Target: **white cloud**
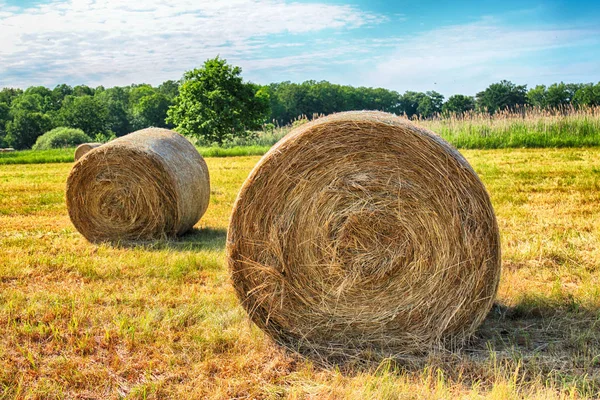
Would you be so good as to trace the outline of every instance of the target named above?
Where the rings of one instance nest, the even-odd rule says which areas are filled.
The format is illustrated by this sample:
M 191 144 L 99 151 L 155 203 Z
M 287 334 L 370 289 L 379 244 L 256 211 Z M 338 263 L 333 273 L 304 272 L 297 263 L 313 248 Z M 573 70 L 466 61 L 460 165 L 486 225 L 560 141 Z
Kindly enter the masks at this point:
M 550 76 L 553 81 L 568 80 L 572 77 L 581 81 L 582 75 L 577 73 L 561 58 L 544 65 L 544 61 L 536 61 L 535 57 L 548 52 L 598 44 L 600 30 L 544 28 L 508 27 L 493 18 L 487 17 L 475 23 L 455 26 L 448 26 L 400 39 L 393 51 L 378 62 L 376 67 L 365 78 L 367 84 L 403 90 L 415 90 L 420 91 L 435 90 L 448 95 L 459 93 L 472 94 L 501 79 L 511 79 L 518 83 L 544 83 Z M 591 66 L 586 65 L 588 72 Z
M 207 58 L 219 54 L 234 60 L 259 54 L 261 49 L 269 45 L 264 39 L 270 35 L 311 33 L 327 29 L 351 29 L 379 22 L 383 17 L 364 12 L 352 6 L 320 3 L 300 3 L 281 0 L 174 0 L 167 2 L 160 0 L 84 0 L 54 1 L 22 10 L 6 7 L 0 1 L 0 78 L 0 86 L 43 84 L 51 85 L 64 81 L 65 77 L 87 83 L 110 85 L 144 82 L 157 83 L 164 79 L 177 78 L 186 70 L 198 66 Z

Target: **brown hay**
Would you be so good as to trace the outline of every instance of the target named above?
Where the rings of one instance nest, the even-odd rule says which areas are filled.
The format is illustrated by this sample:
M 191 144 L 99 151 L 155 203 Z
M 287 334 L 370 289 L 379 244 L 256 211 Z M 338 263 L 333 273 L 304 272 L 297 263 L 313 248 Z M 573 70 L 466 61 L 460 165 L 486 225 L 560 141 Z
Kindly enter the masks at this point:
M 229 228 L 227 246 L 229 268 L 237 295 L 253 321 L 280 344 L 302 351 L 315 351 L 320 356 L 365 354 L 365 350 L 384 355 L 413 354 L 428 350 L 444 341 L 461 342 L 475 331 L 491 308 L 498 287 L 500 272 L 499 233 L 492 206 L 484 186 L 466 160 L 440 137 L 393 115 L 375 112 L 349 112 L 320 119 L 294 130 L 263 157 L 244 184 L 235 204 Z
M 68 178 L 66 198 L 70 217 L 77 230 L 91 242 L 130 240 L 148 240 L 179 235 L 191 229 L 207 209 L 210 195 L 210 185 L 207 165 L 193 145 L 181 135 L 165 129 L 149 128 L 124 136 L 90 151 L 75 164 Z
M 79 145 L 76 149 L 74 155 L 74 160 L 77 161 L 91 150 L 98 147 L 102 145 L 102 143 L 86 143 Z

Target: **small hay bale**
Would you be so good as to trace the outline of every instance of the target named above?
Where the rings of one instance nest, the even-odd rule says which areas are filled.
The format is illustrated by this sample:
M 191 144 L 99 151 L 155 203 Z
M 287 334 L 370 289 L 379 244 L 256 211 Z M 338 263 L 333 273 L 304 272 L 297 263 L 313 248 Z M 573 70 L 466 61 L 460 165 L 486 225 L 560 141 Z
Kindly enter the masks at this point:
M 90 151 L 75 164 L 68 178 L 66 192 L 67 206 L 71 220 L 79 232 L 91 242 L 148 240 L 170 237 L 184 233 L 192 228 L 205 212 L 209 204 L 210 188 L 208 168 L 203 158 L 189 141 L 177 133 L 166 129 L 148 128 L 119 138 Z
M 500 278 L 500 254 L 499 233 L 492 205 L 483 184 L 466 160 L 439 136 L 391 114 L 375 112 L 349 112 L 326 117 L 297 128 L 276 145 L 261 159 L 244 184 L 234 206 L 228 233 L 227 254 L 232 283 L 243 306 L 257 325 L 281 345 L 320 357 L 416 354 L 430 350 L 441 344 L 461 342 L 476 330 L 492 306 Z
M 76 149 L 74 155 L 74 160 L 77 161 L 91 150 L 98 147 L 102 145 L 102 143 L 86 143 L 79 145 Z

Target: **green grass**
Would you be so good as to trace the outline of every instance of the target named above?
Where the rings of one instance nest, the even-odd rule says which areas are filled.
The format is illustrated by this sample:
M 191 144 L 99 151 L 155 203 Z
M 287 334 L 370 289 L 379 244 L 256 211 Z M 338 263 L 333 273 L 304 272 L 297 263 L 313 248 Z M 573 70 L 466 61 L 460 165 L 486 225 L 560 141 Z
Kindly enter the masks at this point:
M 493 116 L 479 113 L 475 113 L 464 116 L 414 121 L 418 124 L 435 132 L 459 149 L 543 148 L 600 147 L 600 108 L 562 110 L 560 114 L 554 115 L 541 110 L 527 109 L 520 113 L 499 113 Z M 260 132 L 248 138 L 241 138 L 221 146 L 201 146 L 197 149 L 205 157 L 223 157 L 263 155 L 273 145 L 290 131 L 290 127 L 276 128 L 273 132 Z M 0 153 L 0 165 L 19 164 L 72 162 L 74 149 L 55 149 L 57 150 L 34 151 L 28 150 L 9 153 Z
M 17 151 L 6 153 L 0 153 L 0 165 L 19 164 L 33 164 L 56 163 L 69 163 L 74 161 L 74 148 L 62 148 L 64 149 L 40 150 L 29 150 Z M 210 147 L 198 147 L 198 151 L 205 157 L 221 157 L 244 156 L 262 155 L 268 151 L 271 146 L 250 145 L 245 146 L 223 147 L 212 146 Z
M 489 149 L 512 148 L 550 148 L 591 147 L 600 146 L 600 116 L 587 115 L 551 116 L 529 117 L 523 118 L 513 115 L 506 118 L 485 118 L 480 115 L 472 119 L 442 119 L 430 121 L 420 121 L 419 123 L 437 133 L 456 147 L 462 149 Z
M 523 149 L 462 151 L 488 187 L 495 208 L 502 236 L 503 270 L 496 306 L 468 346 L 453 352 L 443 352 L 400 364 L 389 361 L 370 366 L 350 365 L 328 369 L 281 350 L 248 320 L 229 283 L 224 252 L 228 222 L 235 196 L 259 157 L 206 158 L 211 174 L 211 200 L 209 209 L 194 231 L 178 240 L 156 242 L 134 248 L 90 245 L 70 224 L 64 200 L 65 181 L 72 164 L 5 165 L 0 167 L 0 398 L 142 398 L 379 399 L 592 399 L 600 397 L 600 172 L 600 148 L 574 149 Z

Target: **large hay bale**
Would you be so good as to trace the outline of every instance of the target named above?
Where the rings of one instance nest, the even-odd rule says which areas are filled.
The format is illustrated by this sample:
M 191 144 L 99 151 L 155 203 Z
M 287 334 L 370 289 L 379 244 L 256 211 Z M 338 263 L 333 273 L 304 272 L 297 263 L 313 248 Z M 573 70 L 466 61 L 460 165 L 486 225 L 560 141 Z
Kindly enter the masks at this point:
M 354 355 L 369 349 L 377 354 L 404 354 L 425 351 L 446 341 L 461 341 L 473 333 L 490 311 L 498 286 L 500 273 L 499 232 L 490 200 L 482 183 L 467 161 L 440 137 L 393 115 L 375 112 L 349 112 L 320 119 L 294 130 L 263 157 L 245 182 L 235 204 L 228 232 L 227 253 L 232 281 L 238 296 L 253 321 L 280 344 L 303 351 L 315 351 L 324 357 L 337 354 Z
M 77 161 L 86 154 L 93 149 L 98 147 L 102 145 L 102 143 L 86 143 L 79 145 L 76 149 L 74 155 L 74 160 Z
M 203 158 L 189 141 L 177 133 L 166 129 L 148 128 L 119 138 L 92 150 L 76 162 L 68 178 L 66 198 L 70 217 L 77 230 L 91 242 L 146 240 L 169 237 L 183 233 L 191 229 L 208 208 L 210 192 L 208 168 Z

